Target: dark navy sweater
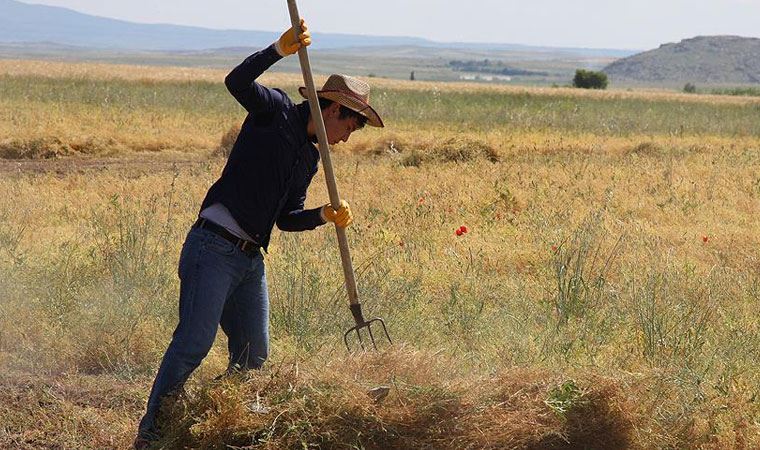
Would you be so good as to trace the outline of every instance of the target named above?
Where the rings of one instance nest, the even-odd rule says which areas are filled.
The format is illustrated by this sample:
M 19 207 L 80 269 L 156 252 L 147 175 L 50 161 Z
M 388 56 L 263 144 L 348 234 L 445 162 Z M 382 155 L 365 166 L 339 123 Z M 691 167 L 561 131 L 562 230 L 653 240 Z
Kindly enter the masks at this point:
M 284 231 L 300 231 L 313 229 L 324 223 L 320 215 L 320 208 L 303 210 L 307 189 L 318 168 L 319 152 L 307 135 L 306 126 L 310 115 L 308 101 L 295 105 L 282 90 L 266 88 L 254 80 L 281 58 L 273 45 L 252 55 L 229 73 L 225 80 L 227 89 L 248 112 L 238 137 L 220 177 L 210 188 L 201 206 L 201 211 L 219 201 L 227 208 L 243 230 L 260 244 L 266 252 L 274 224 Z

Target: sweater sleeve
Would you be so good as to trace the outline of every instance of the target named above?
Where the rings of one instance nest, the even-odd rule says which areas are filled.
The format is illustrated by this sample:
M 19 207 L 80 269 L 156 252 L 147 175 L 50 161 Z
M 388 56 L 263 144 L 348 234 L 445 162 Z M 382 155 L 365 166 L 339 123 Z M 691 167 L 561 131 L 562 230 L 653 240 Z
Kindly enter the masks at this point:
M 304 206 L 306 197 L 306 192 L 311 180 L 311 176 L 299 189 L 290 194 L 284 207 L 276 222 L 279 229 L 283 231 L 302 231 L 314 229 L 325 223 L 321 215 L 321 207 L 319 208 L 304 210 Z
M 254 81 L 282 57 L 278 52 L 274 43 L 268 47 L 251 55 L 229 73 L 225 79 L 225 84 L 228 90 L 239 103 L 250 113 L 255 115 L 277 110 L 284 104 L 283 94 L 276 90 L 268 88 Z

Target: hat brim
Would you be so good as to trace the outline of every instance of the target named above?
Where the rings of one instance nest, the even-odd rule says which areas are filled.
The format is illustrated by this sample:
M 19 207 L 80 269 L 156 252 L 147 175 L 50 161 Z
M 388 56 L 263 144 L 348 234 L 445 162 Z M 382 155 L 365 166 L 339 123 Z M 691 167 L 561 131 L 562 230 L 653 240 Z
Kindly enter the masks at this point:
M 384 124 L 378 113 L 368 104 L 359 99 L 339 91 L 317 91 L 318 97 L 331 100 L 367 118 L 367 124 L 371 126 L 380 128 L 384 127 Z M 300 87 L 299 92 L 303 97 L 308 99 L 307 91 L 305 87 Z

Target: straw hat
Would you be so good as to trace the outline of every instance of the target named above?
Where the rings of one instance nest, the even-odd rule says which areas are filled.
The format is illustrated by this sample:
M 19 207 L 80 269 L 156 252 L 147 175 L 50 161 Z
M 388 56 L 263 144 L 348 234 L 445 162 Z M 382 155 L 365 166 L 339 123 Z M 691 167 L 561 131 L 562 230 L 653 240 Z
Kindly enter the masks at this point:
M 376 127 L 384 127 L 382 120 L 375 110 L 369 104 L 369 96 L 370 88 L 368 84 L 356 78 L 350 76 L 338 74 L 333 74 L 326 81 L 321 90 L 317 90 L 318 97 L 328 99 L 338 103 L 364 116 L 368 119 L 367 124 Z M 302 87 L 298 89 L 303 98 L 308 98 L 306 87 Z

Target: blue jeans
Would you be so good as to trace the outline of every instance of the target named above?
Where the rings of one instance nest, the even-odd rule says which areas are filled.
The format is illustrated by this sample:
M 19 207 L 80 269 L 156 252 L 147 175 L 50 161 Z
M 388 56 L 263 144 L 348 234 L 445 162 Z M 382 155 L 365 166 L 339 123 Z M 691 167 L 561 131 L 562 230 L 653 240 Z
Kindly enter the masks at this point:
M 263 255 L 259 251 L 253 256 L 247 255 L 228 241 L 210 231 L 202 229 L 192 229 L 188 234 L 182 250 L 179 262 L 180 293 L 179 304 L 179 322 L 161 363 L 148 400 L 147 411 L 139 424 L 139 434 L 147 438 L 155 437 L 157 416 L 163 399 L 181 390 L 186 380 L 211 350 L 219 324 L 228 338 L 229 361 L 228 372 L 236 370 L 259 369 L 268 356 L 268 326 L 269 304 Z

